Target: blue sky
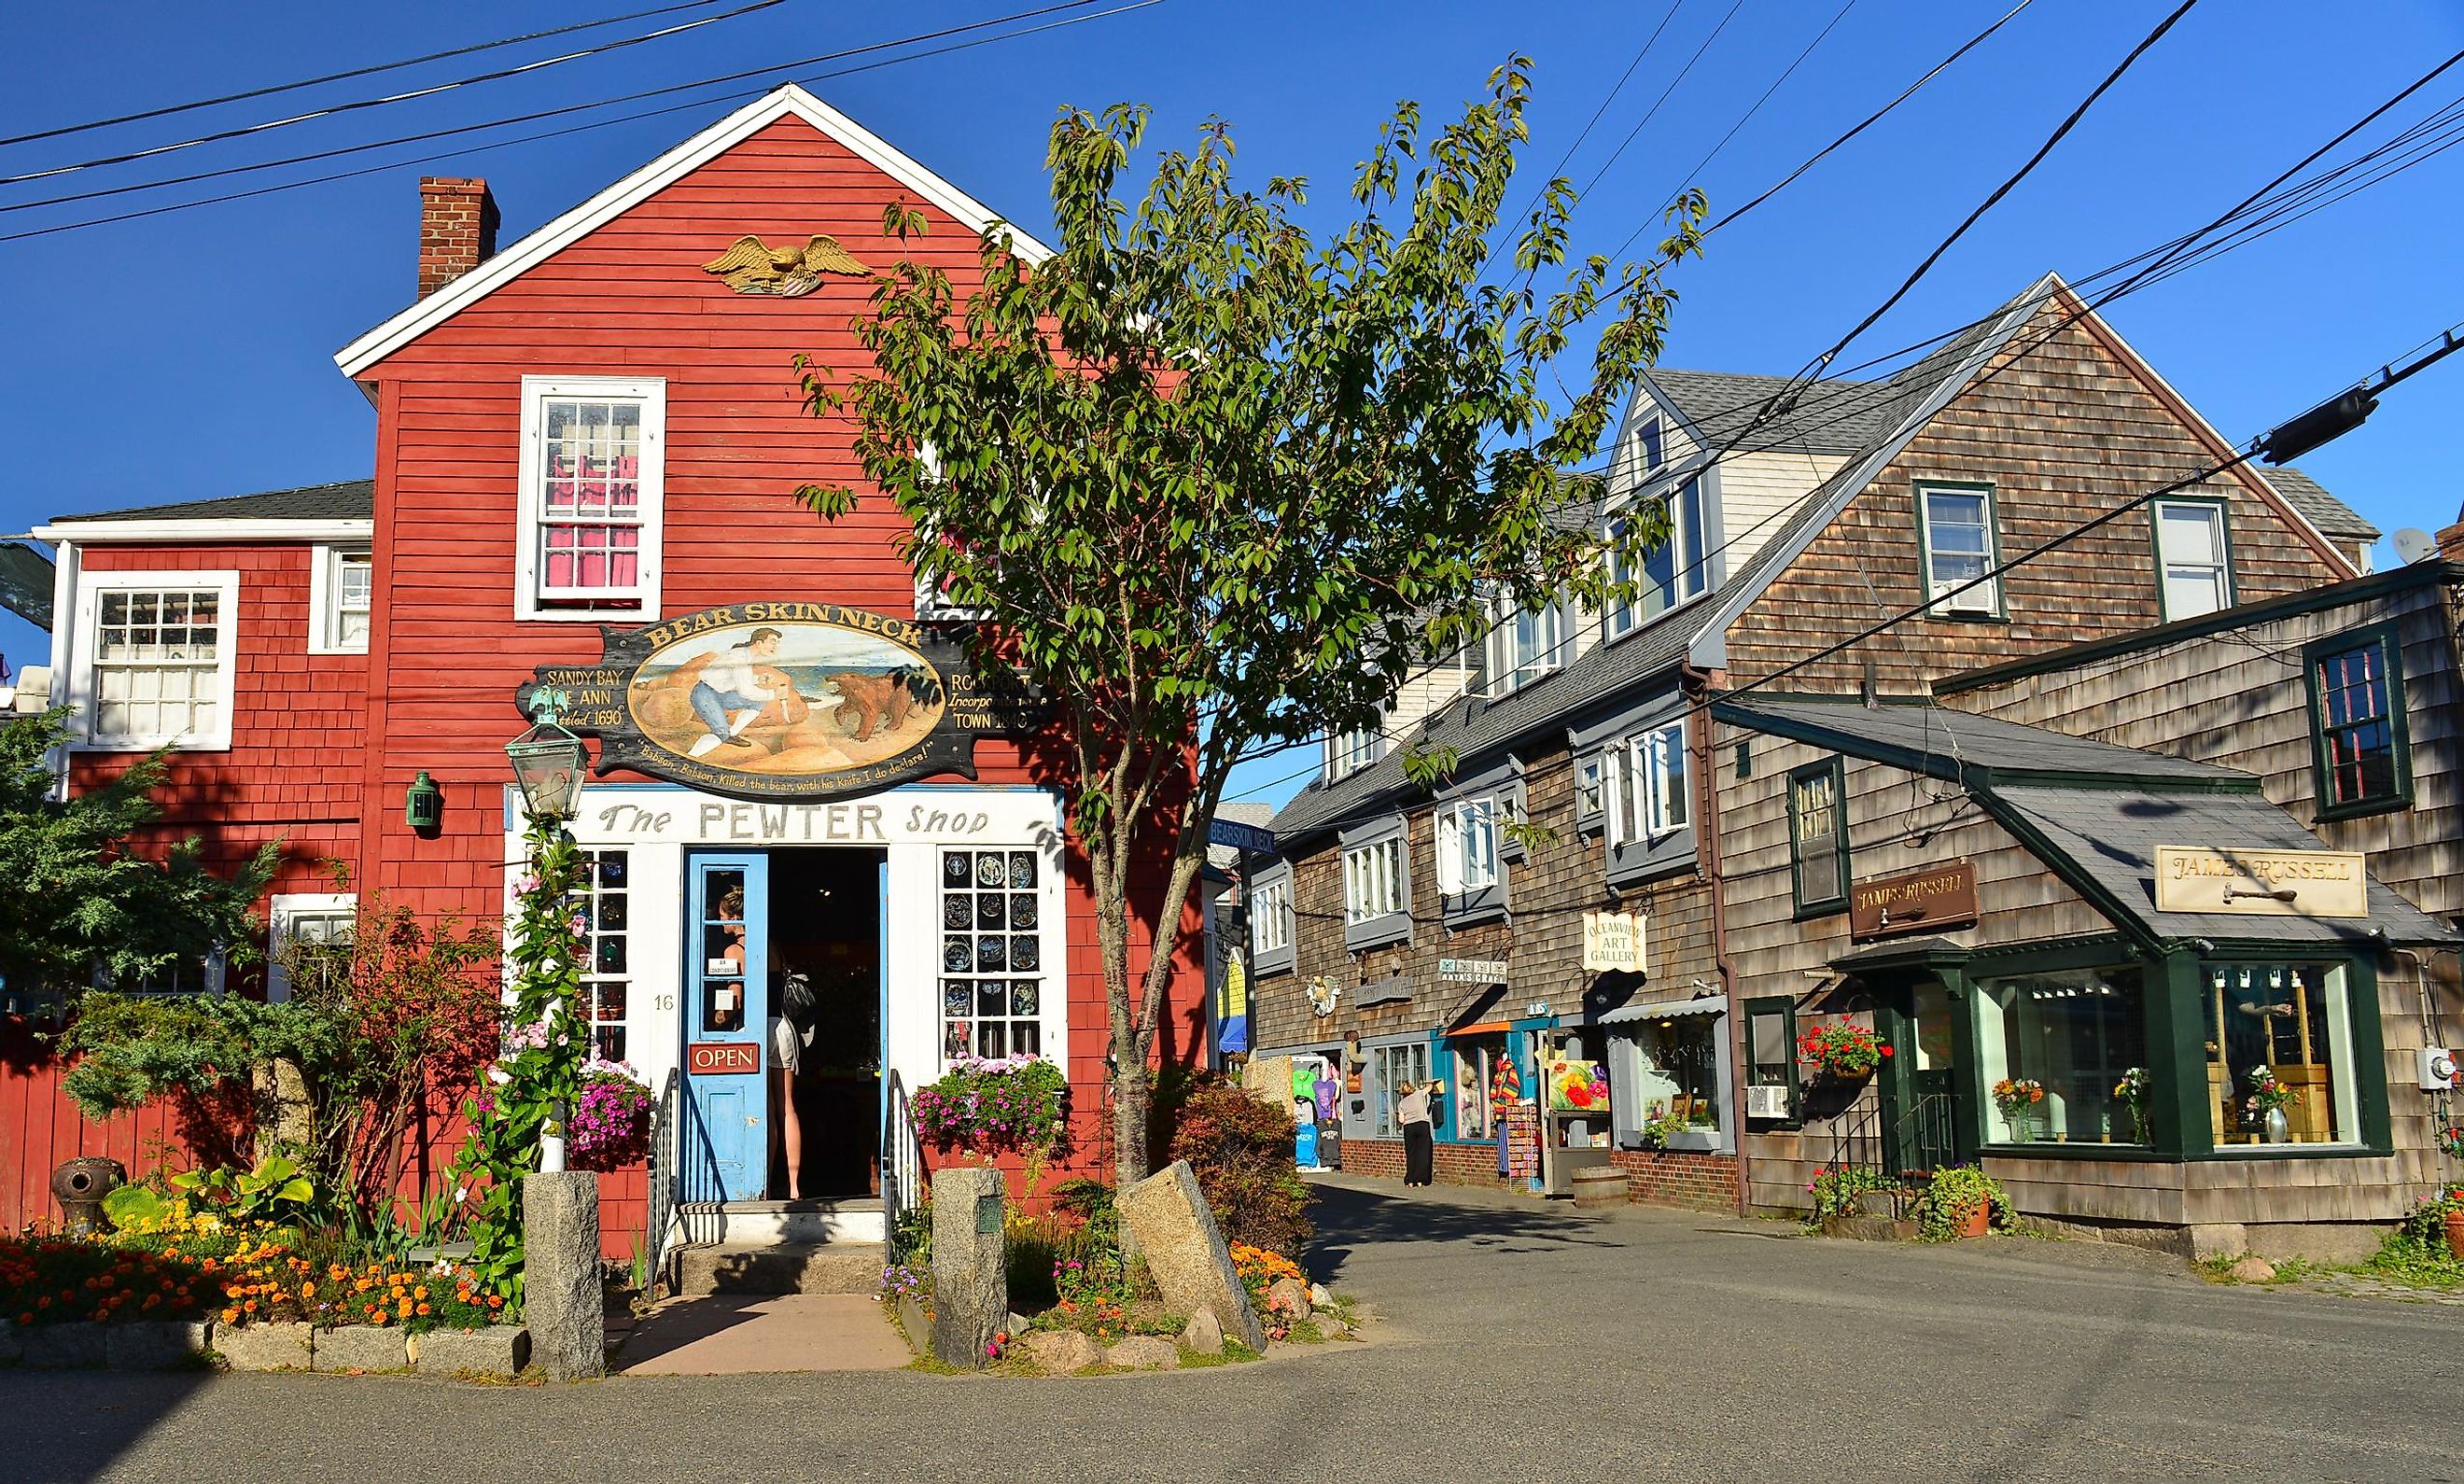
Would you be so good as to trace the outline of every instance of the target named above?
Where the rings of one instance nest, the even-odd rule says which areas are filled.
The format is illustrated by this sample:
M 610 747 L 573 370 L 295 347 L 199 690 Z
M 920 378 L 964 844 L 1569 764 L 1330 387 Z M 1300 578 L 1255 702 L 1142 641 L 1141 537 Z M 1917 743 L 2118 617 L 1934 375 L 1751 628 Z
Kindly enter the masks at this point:
M 333 350 L 409 299 L 418 174 L 480 173 L 495 187 L 509 242 L 734 106 L 715 102 L 542 143 L 483 152 L 484 135 L 193 187 L 0 213 L 1 235 L 209 192 L 453 149 L 353 180 L 0 245 L 0 421 L 11 454 L 0 477 L 0 529 L 13 535 L 53 515 L 363 476 L 372 468 L 373 412 L 331 365 Z M 1040 160 L 1054 107 L 1136 99 L 1156 107 L 1155 139 L 1181 142 L 1209 114 L 1231 121 L 1245 170 L 1312 177 L 1324 222 L 1347 205 L 1340 188 L 1397 100 L 1415 97 L 1441 116 L 1479 90 L 1489 68 L 1518 50 L 1535 58 L 1533 178 L 1558 161 L 1668 9 L 1664 0 L 1615 5 L 1169 3 L 1130 14 L 814 84 L 833 103 L 979 197 L 1033 228 L 1047 220 Z M 2291 0 L 2207 0 L 1845 360 L 1902 346 L 1981 313 L 2047 269 L 2083 275 L 2202 223 L 2464 44 L 2464 9 L 2422 0 L 2327 11 Z M 1786 374 L 1857 322 L 2170 6 L 2154 0 L 2039 0 L 1997 37 L 1686 266 L 1668 365 Z M 2458 151 L 2113 306 L 2107 318 L 2232 439 L 2241 441 L 2464 317 L 2456 255 L 2464 153 Z M 439 50 L 622 10 L 506 0 L 342 9 L 290 1 L 214 7 L 142 1 L 112 9 L 108 28 L 74 9 L 18 6 L 0 18 L 0 134 L 13 134 Z M 1028 0 L 928 0 L 877 13 L 792 1 L 678 38 L 539 73 L 130 165 L 0 188 L 0 205 L 494 119 L 809 55 L 1025 9 Z M 1588 180 L 1725 15 L 1728 24 L 1578 210 L 1578 249 L 1608 252 L 1651 215 L 1839 6 L 1816 0 L 1682 0 L 1673 20 L 1568 169 Z M 1930 0 L 1858 0 L 1833 33 L 1697 178 L 1718 210 L 1751 196 L 2008 7 Z M 2443 439 L 2464 410 L 2464 357 L 2396 391 L 2365 429 L 2301 463 L 2385 529 L 2452 523 L 2462 492 Z M 563 49 L 551 42 L 205 112 L 0 148 L 0 174 L 17 175 L 282 114 Z M 2464 91 L 2461 68 L 2366 138 L 2373 142 Z M 13 665 L 40 655 L 41 636 L 8 618 L 0 645 Z M 1255 764 L 1243 785 L 1265 784 L 1307 765 L 1299 753 Z M 671 22 L 644 21 L 585 34 L 608 39 Z

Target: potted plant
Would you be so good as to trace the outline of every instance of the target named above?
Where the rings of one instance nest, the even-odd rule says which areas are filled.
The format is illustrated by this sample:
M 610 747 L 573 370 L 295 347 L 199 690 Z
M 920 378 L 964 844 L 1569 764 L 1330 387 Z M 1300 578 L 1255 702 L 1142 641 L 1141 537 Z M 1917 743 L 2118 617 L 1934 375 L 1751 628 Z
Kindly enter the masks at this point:
M 2442 1187 L 2439 1193 L 2419 1203 L 2403 1223 L 2402 1231 L 2407 1238 L 2434 1252 L 2443 1239 L 2446 1251 L 2457 1261 L 2464 1262 L 2464 1185 L 2452 1185 Z
M 2005 1078 L 1994 1083 L 1991 1096 L 2008 1123 L 2010 1142 L 2026 1142 L 2034 1138 L 2034 1110 L 2045 1097 L 2045 1091 L 2039 1080 Z
M 2113 1096 L 2126 1106 L 2131 1119 L 2134 1143 L 2149 1142 L 2148 1106 L 2151 1091 L 2148 1068 L 2133 1067 L 2126 1070 L 2113 1089 Z
M 1870 1029 L 1846 1020 L 1807 1028 L 1798 1040 L 1799 1058 L 1815 1067 L 1818 1073 L 1838 1080 L 1857 1080 L 1870 1075 L 1892 1052 Z
M 572 1168 L 595 1171 L 622 1170 L 648 1159 L 652 1107 L 651 1092 L 627 1063 L 593 1058 L 583 1066 L 579 1095 L 569 1119 L 569 1161 Z
M 1033 1195 L 1045 1163 L 1067 1142 L 1067 1084 L 1060 1067 L 1036 1055 L 1020 1055 L 1002 1058 L 962 1058 L 953 1061 L 942 1078 L 913 1094 L 911 1108 L 919 1137 L 941 1151 L 958 1150 L 977 1163 L 989 1165 L 1002 1153 L 1020 1154 L 1024 1165 L 1025 1194 Z
M 1984 1236 L 1997 1215 L 2006 1226 L 2011 1215 L 2008 1198 L 1999 1184 L 1974 1165 L 1943 1166 L 1933 1172 L 1916 1205 L 1922 1236 L 1927 1242 Z
M 2299 1093 L 2279 1082 L 2269 1066 L 2262 1064 L 2253 1068 L 2248 1074 L 2251 1090 L 2245 1101 L 2246 1120 L 2262 1124 L 2264 1142 L 2286 1143 L 2290 1140 L 2289 1121 L 2284 1107 L 2299 1100 Z

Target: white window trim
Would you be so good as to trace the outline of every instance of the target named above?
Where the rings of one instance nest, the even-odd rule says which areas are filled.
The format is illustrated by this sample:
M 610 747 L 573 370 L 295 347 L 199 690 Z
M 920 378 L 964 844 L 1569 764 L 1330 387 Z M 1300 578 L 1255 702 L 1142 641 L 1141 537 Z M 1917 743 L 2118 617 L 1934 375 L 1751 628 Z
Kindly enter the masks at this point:
M 2201 616 L 2236 606 L 2236 583 L 2230 543 L 2231 521 L 2225 502 L 2217 498 L 2155 499 L 2149 503 L 2156 555 L 2156 578 L 2163 622 Z M 2213 522 L 2216 556 L 2214 562 L 2176 562 L 2165 548 L 2166 513 L 2169 509 L 2195 509 Z M 2169 593 L 2170 571 L 2176 565 L 2214 571 L 2219 581 L 2218 607 L 2196 613 L 2176 613 Z
M 283 1003 L 291 997 L 288 973 L 280 962 L 280 948 L 292 935 L 294 923 L 302 918 L 320 917 L 356 912 L 358 898 L 355 893 L 275 894 L 269 901 L 268 965 L 267 995 L 269 1003 Z
M 1488 794 L 1456 801 L 1442 808 L 1438 816 L 1437 859 L 1440 892 L 1446 897 L 1490 890 L 1499 883 L 1501 848 L 1498 801 Z M 1474 874 L 1475 853 L 1469 848 L 1475 829 L 1487 835 L 1485 875 Z
M 371 558 L 371 629 L 373 616 L 373 575 L 371 547 L 365 543 L 354 544 L 319 544 L 314 548 L 311 574 L 310 622 L 307 650 L 310 654 L 363 654 L 369 652 L 366 636 L 352 644 L 337 640 L 340 625 L 340 594 L 339 570 L 345 557 Z
M 235 685 L 240 574 L 235 570 L 148 569 L 98 572 L 86 569 L 78 583 L 73 631 L 79 654 L 64 699 L 75 708 L 80 740 L 71 742 L 71 750 L 101 752 L 150 751 L 165 745 L 184 751 L 229 751 L 231 745 L 232 717 L 236 707 Z M 96 657 L 99 648 L 96 633 L 101 594 L 113 591 L 159 590 L 173 587 L 215 590 L 218 594 L 216 681 L 220 691 L 219 725 L 212 733 L 99 738 L 94 732 L 98 712 Z
M 1685 795 L 1687 760 L 1683 721 L 1680 720 L 1632 735 L 1607 750 L 1602 756 L 1603 827 L 1609 848 L 1655 844 L 1689 828 L 1691 799 Z M 1637 785 L 1641 789 L 1636 797 L 1640 833 L 1632 838 L 1620 827 L 1624 790 Z M 1670 815 L 1682 808 L 1687 817 L 1671 820 Z M 1678 761 L 1673 770 L 1668 764 L 1672 757 Z
M 1969 497 L 1981 500 L 1984 547 L 1983 559 L 1989 574 L 1999 565 L 1998 513 L 1994 489 L 1990 485 L 1945 482 L 1916 485 L 1915 494 L 1921 531 L 1921 547 L 1925 567 L 1921 575 L 1926 599 L 1931 602 L 1938 594 L 1932 565 L 1937 551 L 1929 498 L 1935 495 Z M 1983 581 L 1962 588 L 1947 600 L 1934 605 L 1932 612 L 1994 618 L 2002 613 L 2002 594 L 1999 575 L 1990 575 Z M 1944 590 L 1960 586 L 1954 583 L 1943 585 Z
M 1568 605 L 1559 597 L 1539 609 L 1524 609 L 1506 600 L 1493 600 L 1489 606 L 1489 627 L 1484 638 L 1488 698 L 1501 698 L 1563 669 L 1571 657 Z M 1546 617 L 1551 628 L 1546 644 L 1531 664 L 1516 663 L 1516 627 L 1527 611 L 1535 617 Z
M 1291 880 L 1288 875 L 1281 874 L 1260 881 L 1254 886 L 1250 915 L 1251 941 L 1250 948 L 1253 960 L 1286 953 L 1292 947 Z
M 1677 503 L 1691 489 L 1697 507 L 1697 523 L 1707 545 L 1718 534 L 1709 484 L 1710 468 L 1697 469 L 1665 494 L 1647 501 L 1629 497 L 1621 508 L 1613 512 L 1602 527 L 1602 542 L 1615 541 L 1617 527 L 1630 517 L 1624 512 L 1640 503 L 1661 503 L 1669 507 L 1674 589 L 1671 599 L 1660 611 L 1645 613 L 1642 599 L 1644 575 L 1638 564 L 1630 572 L 1611 555 L 1608 574 L 1611 582 L 1636 581 L 1635 596 L 1626 603 L 1607 605 L 1602 611 L 1603 635 L 1608 641 L 1622 638 L 1705 597 L 1717 586 L 1711 574 L 1716 548 L 1689 556 L 1683 550 L 1685 526 Z M 1687 573 L 1693 574 L 1697 584 L 1690 591 L 1685 590 Z
M 1385 753 L 1382 724 L 1341 731 L 1328 731 L 1324 741 L 1326 779 L 1331 783 L 1366 769 L 1381 760 Z
M 660 617 L 663 559 L 666 384 L 665 380 L 590 376 L 524 376 L 521 380 L 521 429 L 517 513 L 515 617 L 523 621 L 601 623 L 617 616 L 649 620 Z M 561 397 L 639 400 L 643 405 L 642 439 L 637 478 L 641 513 L 638 594 L 634 599 L 613 599 L 599 607 L 568 607 L 539 602 L 539 552 L 537 535 L 540 518 L 544 400 Z
M 1345 849 L 1342 853 L 1346 920 L 1353 925 L 1374 922 L 1405 911 L 1406 879 L 1403 868 L 1404 840 L 1398 833 Z M 1382 856 L 1390 867 L 1380 877 L 1371 857 Z M 1373 890 L 1381 894 L 1376 901 L 1364 900 Z

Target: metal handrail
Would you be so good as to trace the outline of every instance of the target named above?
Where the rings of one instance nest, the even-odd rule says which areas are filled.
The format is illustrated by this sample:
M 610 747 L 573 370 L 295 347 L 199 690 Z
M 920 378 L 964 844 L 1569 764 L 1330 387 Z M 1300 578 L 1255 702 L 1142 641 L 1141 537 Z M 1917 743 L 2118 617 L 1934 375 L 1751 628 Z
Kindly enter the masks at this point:
M 885 1076 L 879 1163 L 880 1197 L 889 1259 L 896 1262 L 906 1255 L 901 1247 L 902 1217 L 924 1204 L 921 1144 L 914 1126 L 909 1096 L 898 1073 L 891 1069 Z
M 670 1228 L 675 1217 L 676 1200 L 680 1073 L 671 1067 L 667 1074 L 653 1117 L 647 1187 L 646 1271 L 650 1282 L 662 1279 Z

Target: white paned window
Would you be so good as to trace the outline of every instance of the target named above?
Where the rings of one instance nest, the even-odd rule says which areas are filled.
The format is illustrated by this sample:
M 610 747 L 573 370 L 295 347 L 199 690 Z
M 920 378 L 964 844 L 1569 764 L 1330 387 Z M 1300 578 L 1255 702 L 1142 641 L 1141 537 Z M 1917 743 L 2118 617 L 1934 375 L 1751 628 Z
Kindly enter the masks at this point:
M 1375 1095 L 1375 1129 L 1377 1137 L 1395 1137 L 1399 1133 L 1394 1115 L 1402 1089 L 1429 1080 L 1428 1048 L 1424 1042 L 1371 1048 Z
M 1346 919 L 1351 923 L 1370 922 L 1404 911 L 1403 840 L 1397 836 L 1344 851 Z
M 2204 500 L 2158 500 L 2153 506 L 2164 619 L 2167 621 L 2195 617 L 2230 607 L 2234 603 L 2223 505 Z
M 1663 435 L 1661 423 L 1655 417 L 1638 424 L 1626 439 L 1623 474 L 1628 478 L 1641 478 L 1658 470 L 1663 461 Z
M 1614 544 L 1629 528 L 1623 518 L 1610 522 L 1610 574 L 1613 584 L 1634 587 L 1626 601 L 1610 604 L 1605 616 L 1606 632 L 1612 638 L 1622 636 L 1659 614 L 1702 595 L 1707 589 L 1709 565 L 1704 495 L 1700 479 L 1691 479 L 1665 498 L 1669 528 L 1665 542 L 1641 554 L 1624 551 Z
M 1382 755 L 1383 731 L 1375 726 L 1343 731 L 1330 735 L 1327 742 L 1327 773 L 1330 781 L 1343 778 L 1369 766 Z
M 1940 600 L 1931 611 L 1938 613 L 1991 614 L 2000 612 L 1999 581 L 1986 575 L 1994 564 L 1993 510 L 1991 490 L 1977 487 L 1919 488 L 1918 493 L 1926 565 L 1926 593 L 1928 600 Z
M 234 648 L 232 631 L 238 588 L 237 572 L 149 572 L 89 575 L 81 586 L 78 621 L 91 661 L 71 698 L 84 717 L 87 743 L 104 748 L 149 748 L 167 744 L 197 749 L 230 746 Z
M 310 652 L 314 653 L 352 653 L 367 652 L 373 593 L 372 553 L 364 549 L 321 546 L 315 549 L 312 581 Z
M 1565 609 L 1563 604 L 1553 602 L 1538 609 L 1517 609 L 1509 613 L 1501 604 L 1492 608 L 1491 626 L 1486 636 L 1486 670 L 1490 696 L 1503 696 L 1561 667 L 1565 660 Z
M 1587 828 L 1596 824 L 1604 808 L 1605 797 L 1605 779 L 1609 764 L 1604 754 L 1582 759 L 1576 764 L 1575 785 L 1575 808 L 1578 824 Z
M 1043 1036 L 1046 973 L 1042 951 L 1042 864 L 1035 850 L 944 850 L 941 854 L 942 1006 L 942 1052 L 945 1065 L 970 1055 L 986 1058 L 1047 1054 Z
M 1288 875 L 1279 875 L 1256 885 L 1250 904 L 1250 932 L 1253 957 L 1262 957 L 1282 952 L 1291 947 L 1293 923 L 1292 917 L 1291 883 Z
M 1498 882 L 1498 825 L 1495 800 L 1487 798 L 1460 801 L 1442 808 L 1437 818 L 1437 859 L 1441 893 L 1451 896 L 1485 891 Z
M 280 1003 L 321 983 L 334 983 L 347 975 L 349 948 L 356 931 L 356 897 L 351 894 L 278 894 L 270 898 L 267 992 L 270 1003 Z
M 583 921 L 583 998 L 589 1021 L 593 1053 L 609 1061 L 624 1061 L 627 1054 L 630 938 L 629 854 L 620 849 L 583 852 L 583 884 L 574 897 L 575 909 Z
M 656 614 L 658 604 L 663 497 L 664 382 L 611 379 L 525 377 L 523 381 L 523 464 L 521 468 L 517 617 L 588 620 L 611 613 Z
M 1652 842 L 1684 827 L 1688 820 L 1688 794 L 1683 727 L 1681 721 L 1634 737 L 1606 756 L 1610 797 L 1608 826 L 1610 845 L 1617 846 Z

